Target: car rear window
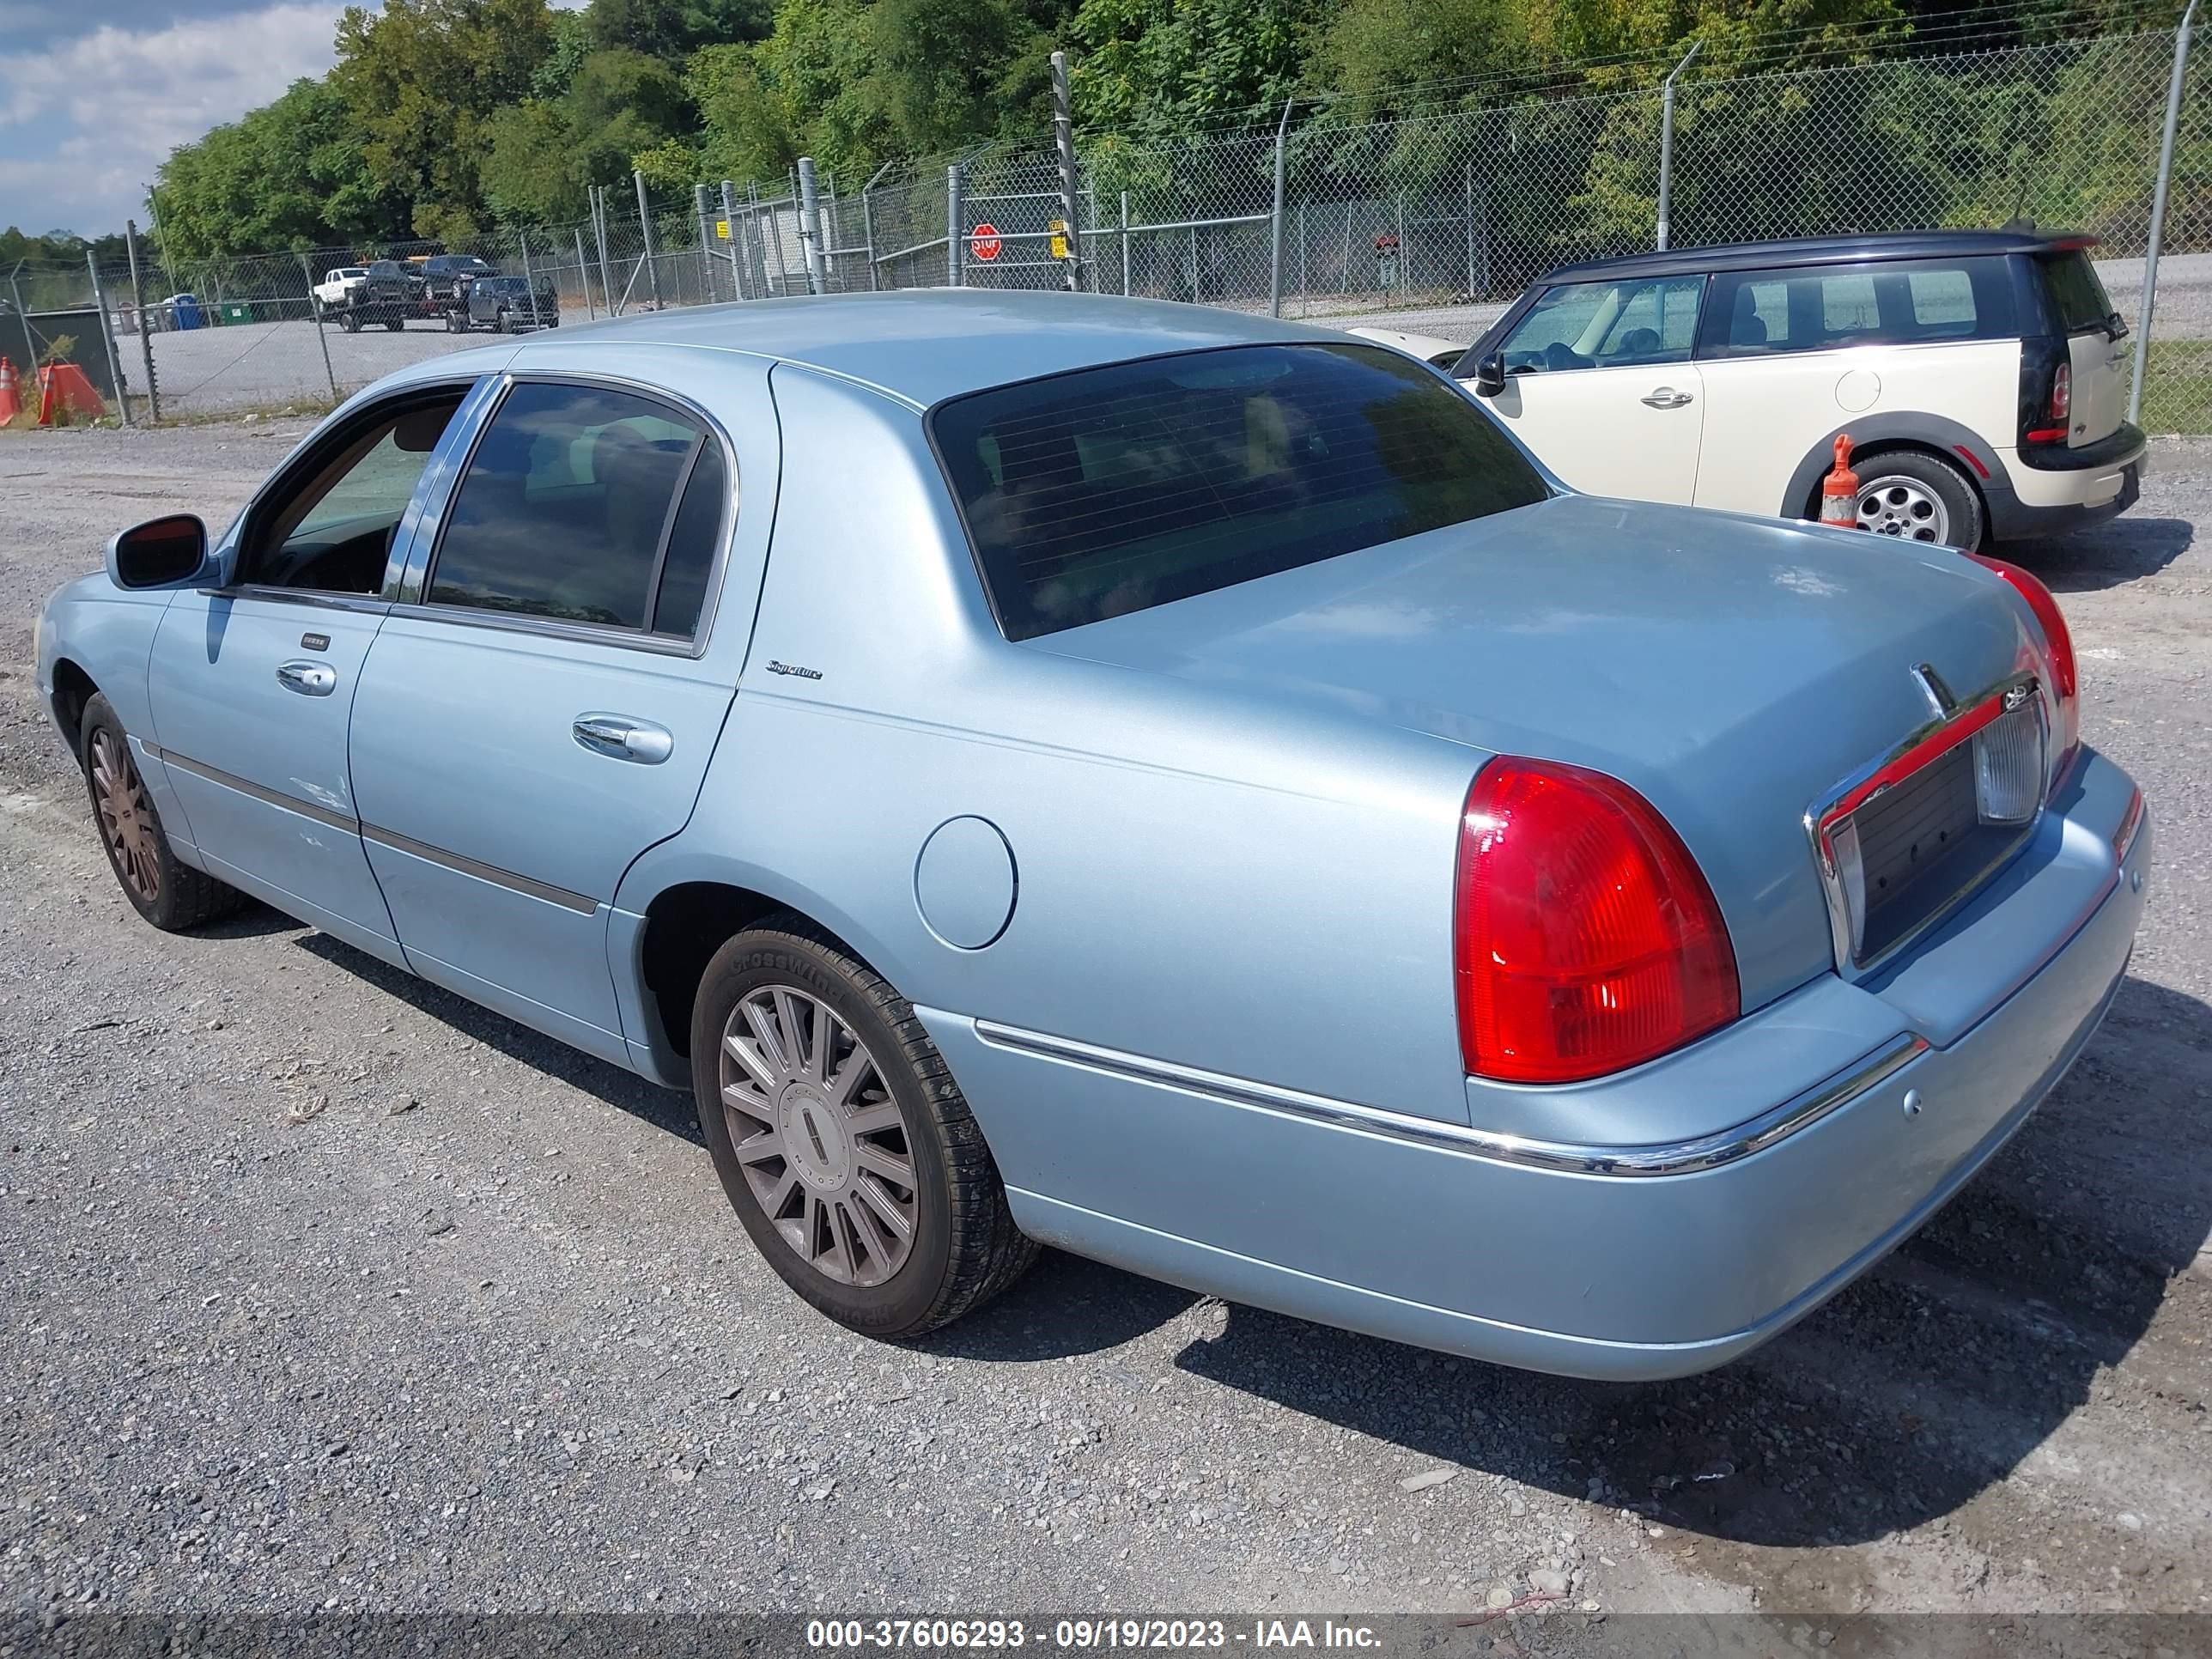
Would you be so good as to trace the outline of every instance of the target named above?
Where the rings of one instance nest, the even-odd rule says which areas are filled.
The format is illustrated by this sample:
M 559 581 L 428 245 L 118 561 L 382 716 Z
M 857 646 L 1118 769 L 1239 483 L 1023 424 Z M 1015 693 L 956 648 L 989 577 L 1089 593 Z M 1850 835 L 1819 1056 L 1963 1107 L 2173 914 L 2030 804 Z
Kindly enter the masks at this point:
M 2037 257 L 2034 260 L 2052 308 L 2063 331 L 2070 333 L 2106 327 L 2114 308 L 2087 252 L 2074 250 Z
M 1548 492 L 1538 472 L 1471 400 L 1425 367 L 1388 349 L 1350 344 L 1282 344 L 1195 352 L 1072 373 L 953 399 L 933 411 L 929 423 L 1004 633 L 1018 641 L 1180 599 L 1538 501 Z

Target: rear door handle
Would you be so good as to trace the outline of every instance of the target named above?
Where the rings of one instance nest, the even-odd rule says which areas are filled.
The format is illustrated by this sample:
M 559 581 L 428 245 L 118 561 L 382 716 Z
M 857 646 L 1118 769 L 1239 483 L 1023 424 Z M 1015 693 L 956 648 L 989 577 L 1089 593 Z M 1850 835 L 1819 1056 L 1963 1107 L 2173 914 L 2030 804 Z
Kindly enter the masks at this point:
M 595 753 L 644 764 L 660 764 L 672 754 L 673 736 L 661 726 L 619 714 L 588 713 L 578 715 L 572 724 L 572 734 L 576 744 Z
M 289 690 L 309 696 L 325 696 L 331 694 L 337 682 L 337 672 L 326 664 L 295 659 L 280 665 L 276 671 L 277 681 Z
M 1692 401 L 1692 394 L 1662 386 L 1643 397 L 1640 401 L 1654 409 L 1669 410 L 1686 406 Z

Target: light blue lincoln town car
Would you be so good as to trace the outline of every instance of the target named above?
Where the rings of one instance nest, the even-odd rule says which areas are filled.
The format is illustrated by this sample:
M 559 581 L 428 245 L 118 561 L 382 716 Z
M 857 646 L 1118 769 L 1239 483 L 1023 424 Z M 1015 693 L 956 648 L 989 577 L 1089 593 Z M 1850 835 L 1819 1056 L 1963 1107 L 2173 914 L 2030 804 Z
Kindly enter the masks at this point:
M 1598 1377 L 1663 1377 L 1722 1364 L 1801 1318 L 1926 1220 L 2014 1133 L 2094 1033 L 2130 961 L 2152 836 L 2130 778 L 2081 740 L 2073 646 L 2047 591 L 2009 565 L 1874 536 L 1570 494 L 1437 370 L 1344 335 L 1214 310 L 1080 296 L 949 291 L 698 308 L 466 350 L 406 368 L 348 401 L 297 448 L 220 537 L 179 515 L 129 530 L 44 612 L 37 671 L 129 900 L 156 927 L 189 928 L 252 896 L 367 952 L 696 1098 L 723 1188 L 766 1261 L 814 1307 L 860 1332 L 902 1338 L 974 1310 L 1052 1244 L 1224 1297 L 1489 1361 Z

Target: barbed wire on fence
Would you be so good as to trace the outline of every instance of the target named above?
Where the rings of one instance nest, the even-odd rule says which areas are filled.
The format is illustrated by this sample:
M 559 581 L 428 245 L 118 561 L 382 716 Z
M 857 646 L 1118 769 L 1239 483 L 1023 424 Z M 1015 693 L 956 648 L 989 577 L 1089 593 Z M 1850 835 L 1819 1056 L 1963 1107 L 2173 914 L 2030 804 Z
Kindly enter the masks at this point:
M 22 317 L 0 319 L 0 331 L 92 311 L 104 316 L 118 376 L 132 392 L 153 368 L 166 414 L 329 402 L 404 363 L 468 343 L 448 307 L 355 331 L 313 293 L 326 270 L 462 255 L 548 299 L 544 323 L 566 325 L 642 309 L 915 287 L 1085 288 L 1334 321 L 1396 313 L 1448 337 L 1470 338 L 1533 279 L 1562 264 L 1650 249 L 1664 209 L 1676 247 L 1806 235 L 2001 225 L 2020 218 L 2095 234 L 2114 301 L 2132 320 L 2141 291 L 2175 33 L 2141 29 L 1984 51 L 1920 49 L 1891 58 L 1741 72 L 1694 64 L 1677 71 L 1670 135 L 1660 75 L 1643 85 L 1512 95 L 1473 106 L 1374 118 L 1346 102 L 1255 111 L 1249 124 L 1163 135 L 1082 131 L 1072 216 L 1048 136 L 886 167 L 869 179 L 699 180 L 689 192 L 650 197 L 637 180 L 599 190 L 583 223 L 497 229 L 475 238 L 164 263 L 146 246 L 135 288 L 127 270 L 19 270 Z M 2144 422 L 2159 431 L 2212 431 L 2212 72 L 2188 63 L 2164 224 L 2166 265 L 2144 391 Z M 2140 21 L 2144 8 L 2118 0 L 2112 16 Z

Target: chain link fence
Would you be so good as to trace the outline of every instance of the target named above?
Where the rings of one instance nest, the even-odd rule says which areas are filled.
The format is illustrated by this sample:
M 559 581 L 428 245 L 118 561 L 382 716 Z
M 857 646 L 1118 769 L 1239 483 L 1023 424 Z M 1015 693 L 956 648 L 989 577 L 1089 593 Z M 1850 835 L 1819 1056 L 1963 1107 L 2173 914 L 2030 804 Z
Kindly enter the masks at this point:
M 370 322 L 313 296 L 327 273 L 387 258 L 417 271 L 434 255 L 471 257 L 561 325 L 667 307 L 923 286 L 1085 289 L 1347 323 L 1367 318 L 1469 341 L 1533 279 L 1561 264 L 1648 250 L 1802 235 L 2001 225 L 2017 217 L 2096 234 L 2105 283 L 2132 326 L 2139 319 L 2175 33 L 2151 32 L 1778 73 L 1726 76 L 1691 62 L 1664 86 L 1522 99 L 1419 118 L 1374 120 L 1344 105 L 1268 112 L 1247 128 L 1164 142 L 1109 132 L 1080 135 L 1073 213 L 1051 146 L 999 146 L 884 170 L 857 189 L 804 163 L 775 185 L 703 180 L 684 198 L 649 200 L 641 183 L 597 191 L 586 223 L 491 233 L 473 241 L 323 250 L 165 265 L 144 246 L 137 270 L 19 270 L 0 319 L 0 354 L 40 314 L 106 316 L 105 339 L 78 341 L 80 361 L 112 360 L 133 416 L 179 416 L 325 404 L 402 364 L 468 343 L 488 328 L 530 326 L 529 307 L 476 315 L 428 293 L 405 314 Z M 2212 433 L 2212 67 L 2188 59 L 2183 80 L 2142 408 L 2154 432 Z

